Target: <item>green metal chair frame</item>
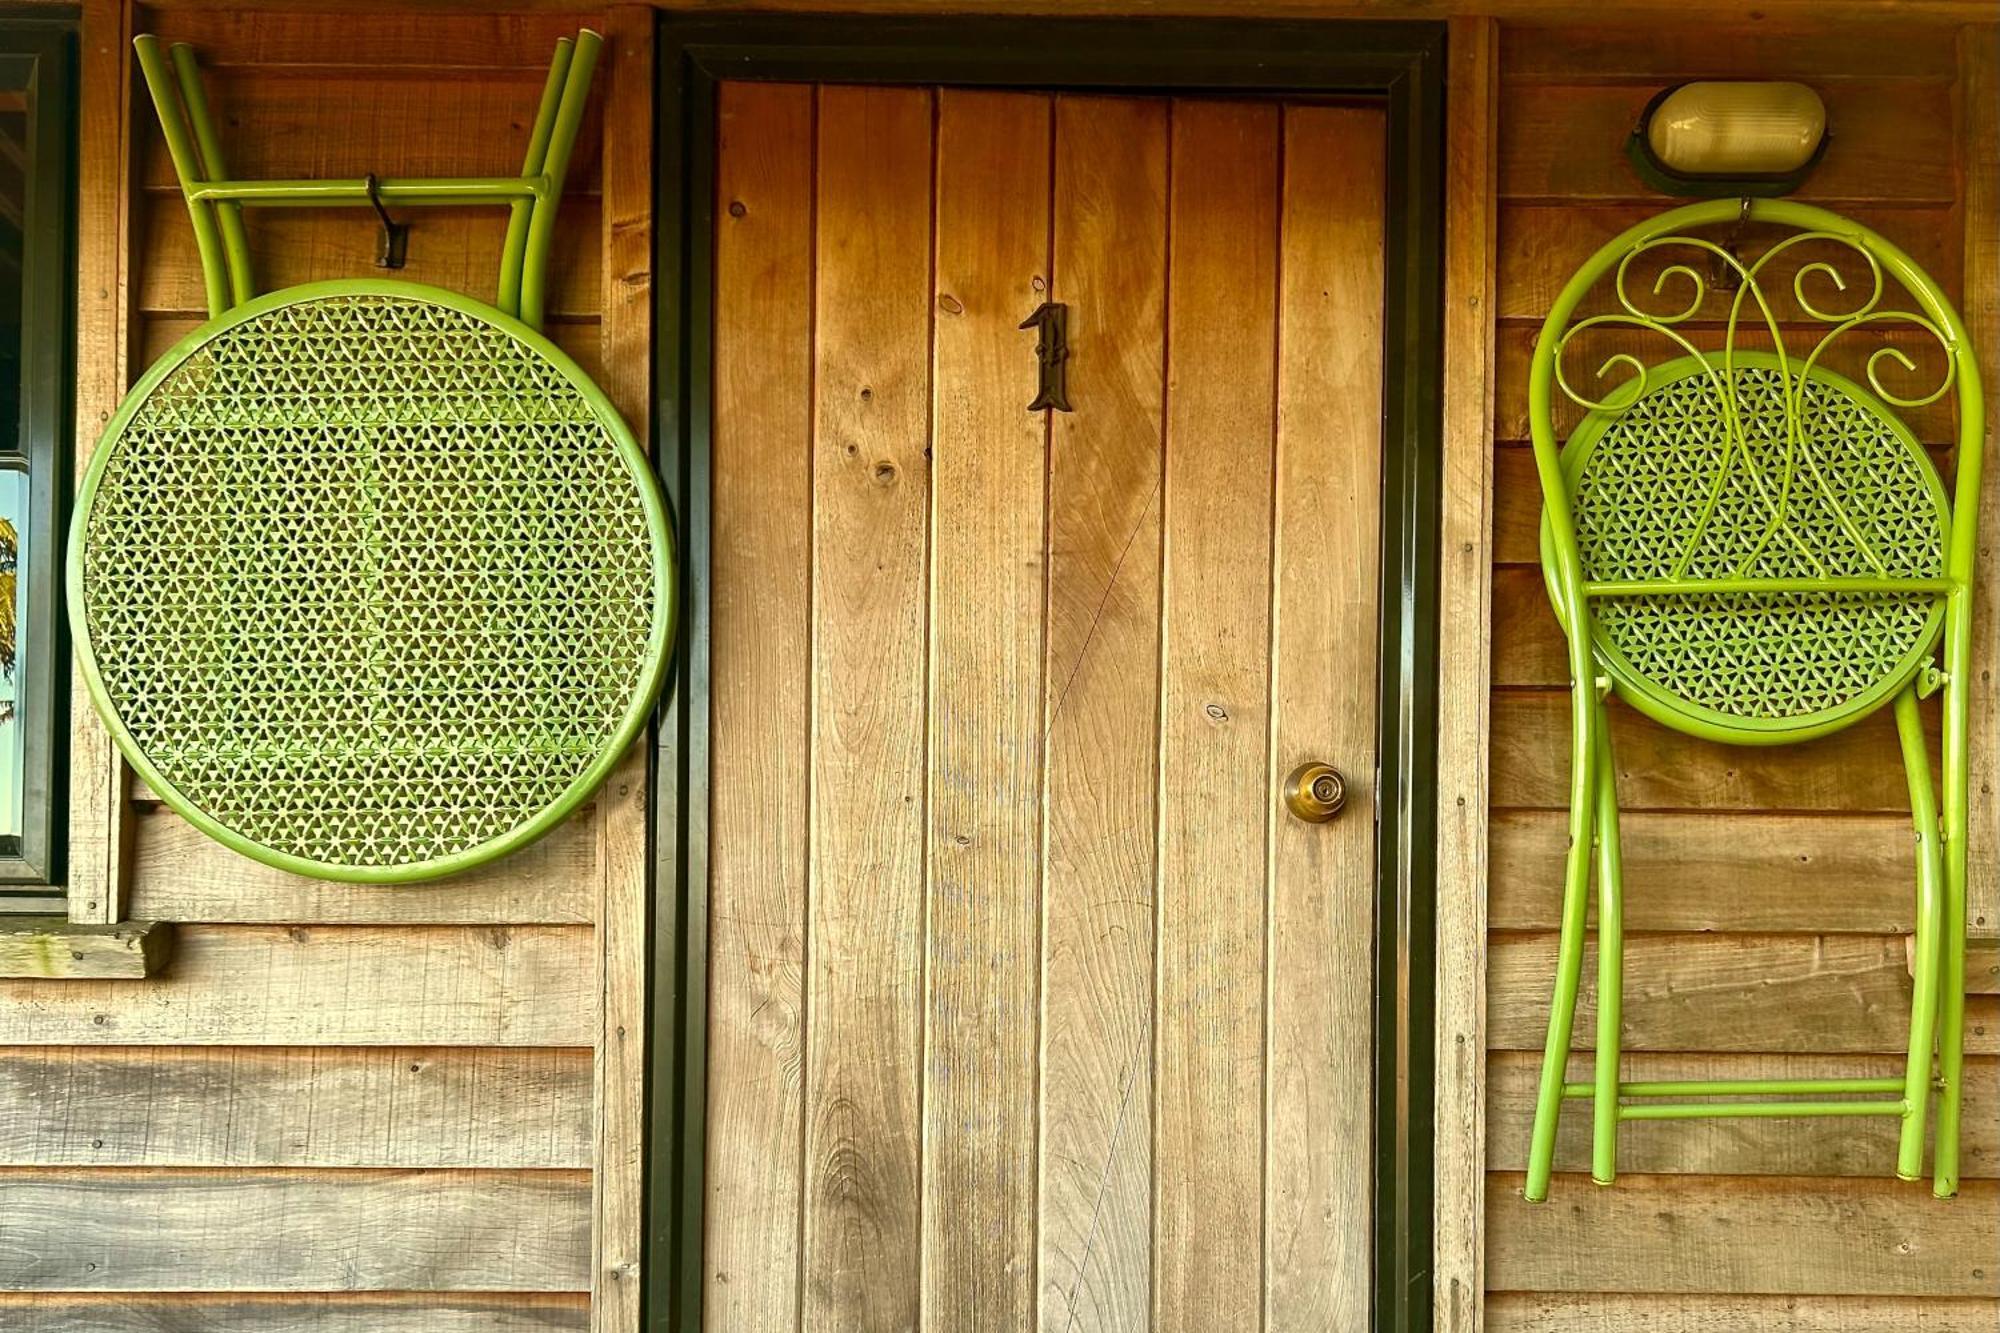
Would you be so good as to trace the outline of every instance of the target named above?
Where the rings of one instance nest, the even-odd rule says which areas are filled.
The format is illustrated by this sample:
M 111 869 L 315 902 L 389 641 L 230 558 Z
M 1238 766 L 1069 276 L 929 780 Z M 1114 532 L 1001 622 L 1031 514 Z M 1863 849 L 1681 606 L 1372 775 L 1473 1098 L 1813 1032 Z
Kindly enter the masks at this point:
M 242 180 L 229 177 L 191 47 L 138 36 L 134 46 L 193 225 L 210 318 L 146 371 L 110 421 L 80 489 L 70 542 L 69 609 L 81 674 L 119 749 L 162 799 L 204 832 L 243 854 L 290 871 L 352 882 L 396 883 L 435 878 L 486 863 L 543 835 L 587 799 L 642 733 L 666 674 L 676 606 L 672 530 L 649 459 L 602 390 L 541 331 L 553 229 L 602 41 L 589 30 L 557 43 L 518 178 Z M 382 216 L 386 266 L 397 266 L 390 208 L 507 207 L 495 303 L 397 278 L 337 279 L 257 295 L 242 211 L 246 207 L 372 207 Z
M 1532 441 L 1543 502 L 1542 560 L 1552 602 L 1567 637 L 1572 739 L 1568 843 L 1556 973 L 1524 1195 L 1546 1200 L 1564 1100 L 1593 1103 L 1592 1179 L 1614 1180 L 1619 1123 L 1639 1119 L 1877 1115 L 1901 1118 L 1896 1175 L 1921 1178 L 1929 1094 L 1938 1095 L 1932 1180 L 1939 1198 L 1957 1192 L 1965 983 L 1968 686 L 1984 419 L 1980 378 L 1963 323 L 1936 283 L 1903 252 L 1872 230 L 1825 210 L 1784 200 L 1720 200 L 1680 207 L 1631 228 L 1596 251 L 1560 292 L 1538 336 L 1528 393 Z M 1622 870 L 1607 698 L 1613 693 L 1665 726 L 1726 744 L 1776 744 L 1825 735 L 1891 704 L 1898 729 L 1916 833 L 1916 926 L 1907 1064 L 1902 1078 L 1621 1082 Z M 1833 342 L 1856 328 L 1914 330 L 1936 340 L 1945 361 L 1940 383 L 1912 398 L 1885 389 L 1876 373 L 1884 359 L 1917 368 L 1893 342 L 1867 357 L 1865 389 L 1821 367 Z M 1760 280 L 1795 246 L 1837 247 L 1866 269 L 1858 300 L 1833 262 L 1799 262 L 1790 285 L 1801 315 L 1826 329 L 1803 359 L 1787 357 L 1783 330 Z M 1617 383 L 1597 399 L 1578 392 L 1563 370 L 1564 348 L 1581 333 L 1600 328 L 1659 336 L 1677 355 L 1661 366 L 1618 351 L 1596 373 Z M 1597 1035 L 1592 1079 L 1566 1082 L 1594 866 L 1598 884 Z M 1895 411 L 1936 402 L 1955 389 L 1959 411 L 1953 500 Z M 1734 285 L 1722 348 L 1703 351 L 1691 335 L 1711 296 L 1704 268 Z M 1682 309 L 1649 314 L 1626 286 L 1642 256 L 1670 260 L 1651 287 L 1656 299 L 1676 284 L 1693 295 Z M 1754 261 L 1691 231 L 1749 223 L 1787 229 Z M 1943 803 L 1934 791 L 1917 699 L 1943 691 Z M 1553 405 L 1557 391 L 1588 410 L 1565 446 L 1559 444 Z M 1739 319 L 1767 332 L 1773 352 L 1737 348 Z M 1615 303 L 1605 314 L 1575 315 L 1607 277 Z M 1885 276 L 1907 292 L 1915 310 L 1885 308 Z M 1837 313 L 1807 290 L 1822 281 L 1834 288 Z
M 241 214 L 243 207 L 436 207 L 504 204 L 511 211 L 502 251 L 496 308 L 539 330 L 545 313 L 547 260 L 563 185 L 581 125 L 603 39 L 586 28 L 575 39 L 559 38 L 539 104 L 520 177 L 261 180 L 230 180 L 190 44 L 177 43 L 165 54 L 157 38 L 142 34 L 133 42 L 188 209 L 204 277 L 206 301 L 212 318 L 251 299 L 255 293 L 251 260 Z

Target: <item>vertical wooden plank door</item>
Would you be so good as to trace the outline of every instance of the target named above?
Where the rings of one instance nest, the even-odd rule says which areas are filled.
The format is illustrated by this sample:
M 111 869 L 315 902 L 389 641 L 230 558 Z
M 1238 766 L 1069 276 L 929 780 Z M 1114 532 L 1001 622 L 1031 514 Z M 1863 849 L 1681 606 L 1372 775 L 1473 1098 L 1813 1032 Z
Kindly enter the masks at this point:
M 713 687 L 705 1314 L 711 1329 L 835 1331 L 1360 1330 L 1371 1303 L 1372 1043 L 1385 120 L 1377 107 L 905 88 L 726 83 L 721 90 L 715 237 Z M 1027 410 L 1041 379 L 1028 317 L 1045 300 L 1067 307 L 1069 411 Z M 1297 820 L 1281 799 L 1285 776 L 1307 759 L 1334 763 L 1347 777 L 1348 809 L 1329 824 Z

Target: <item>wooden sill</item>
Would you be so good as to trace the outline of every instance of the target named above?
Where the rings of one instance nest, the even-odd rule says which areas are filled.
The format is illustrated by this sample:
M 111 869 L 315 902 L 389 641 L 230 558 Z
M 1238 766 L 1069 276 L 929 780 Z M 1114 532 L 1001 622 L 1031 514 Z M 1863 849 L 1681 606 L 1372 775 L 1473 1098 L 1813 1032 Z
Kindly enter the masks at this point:
M 163 971 L 172 954 L 174 931 L 170 922 L 126 922 L 113 925 L 79 925 L 61 917 L 0 917 L 0 978 L 81 979 L 141 979 Z

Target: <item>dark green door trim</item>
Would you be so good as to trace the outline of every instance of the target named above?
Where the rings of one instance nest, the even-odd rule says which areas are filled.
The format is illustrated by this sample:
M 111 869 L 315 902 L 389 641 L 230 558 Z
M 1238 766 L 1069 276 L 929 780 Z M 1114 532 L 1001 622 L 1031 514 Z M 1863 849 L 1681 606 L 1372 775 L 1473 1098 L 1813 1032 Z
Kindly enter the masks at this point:
M 684 601 L 674 689 L 658 725 L 648 1107 L 645 1326 L 652 1333 L 693 1333 L 701 1327 L 704 1180 L 709 759 L 710 352 L 716 84 L 722 80 L 942 84 L 1053 90 L 1371 95 L 1383 99 L 1389 120 L 1379 775 L 1376 1025 L 1376 1333 L 1429 1333 L 1431 1310 L 1437 583 L 1441 446 L 1441 308 L 1444 24 L 1412 23 L 664 15 L 659 30 L 656 234 L 656 457 L 680 525 Z
M 27 522 L 16 575 L 25 594 L 17 627 L 16 698 L 22 745 L 21 833 L 18 846 L 0 854 L 0 911 L 61 912 L 68 791 L 64 762 L 70 723 L 67 629 L 61 607 L 66 511 L 69 501 L 74 384 L 75 298 L 76 13 L 71 6 L 0 7 L 0 90 L 27 94 L 25 197 L 16 258 L 21 267 L 17 435 L 0 446 L 0 466 L 27 473 Z

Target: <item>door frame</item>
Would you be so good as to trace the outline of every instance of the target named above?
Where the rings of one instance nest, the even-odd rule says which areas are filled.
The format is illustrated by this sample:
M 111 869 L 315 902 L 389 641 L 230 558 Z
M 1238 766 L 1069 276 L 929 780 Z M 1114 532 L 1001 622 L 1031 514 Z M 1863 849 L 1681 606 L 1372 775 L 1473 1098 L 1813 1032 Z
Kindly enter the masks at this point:
M 651 1333 L 694 1333 L 701 1328 L 705 1125 L 710 664 L 709 619 L 712 274 L 717 84 L 724 80 L 928 84 L 1110 93 L 1352 94 L 1380 98 L 1387 113 L 1386 294 L 1376 858 L 1374 1333 L 1428 1333 L 1432 1326 L 1438 585 L 1443 440 L 1442 315 L 1445 24 L 1440 22 L 1284 21 L 661 14 L 656 49 L 654 451 L 680 531 L 681 601 L 673 685 L 656 725 L 646 1092 L 644 1326 Z

